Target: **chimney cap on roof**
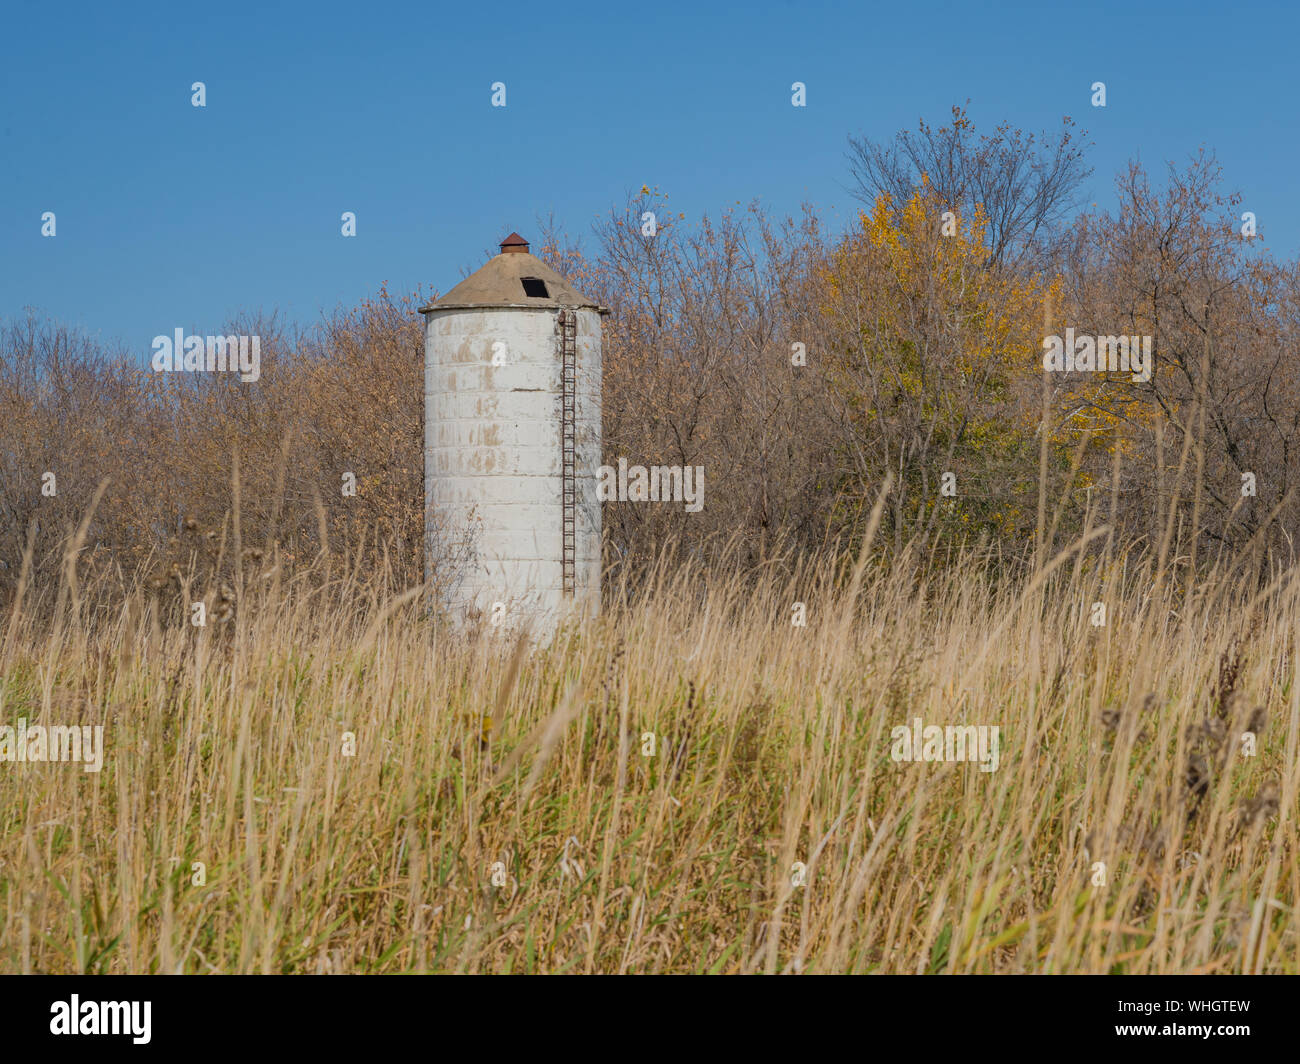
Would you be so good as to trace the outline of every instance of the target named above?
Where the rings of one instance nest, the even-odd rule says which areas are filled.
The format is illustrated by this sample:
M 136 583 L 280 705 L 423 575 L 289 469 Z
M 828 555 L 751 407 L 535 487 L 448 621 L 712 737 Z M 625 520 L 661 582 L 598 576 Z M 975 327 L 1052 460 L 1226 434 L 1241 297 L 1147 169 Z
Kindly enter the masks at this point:
M 529 242 L 516 232 L 513 232 L 499 244 L 501 253 L 528 253 L 529 249 Z

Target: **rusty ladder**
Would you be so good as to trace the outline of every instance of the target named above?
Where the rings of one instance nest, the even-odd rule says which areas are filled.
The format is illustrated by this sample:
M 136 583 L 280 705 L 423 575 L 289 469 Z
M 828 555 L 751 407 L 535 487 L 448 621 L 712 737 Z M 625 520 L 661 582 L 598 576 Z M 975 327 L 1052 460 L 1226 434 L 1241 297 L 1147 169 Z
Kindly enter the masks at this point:
M 558 314 L 557 331 L 560 343 L 561 363 L 561 466 L 562 518 L 562 581 L 563 593 L 566 598 L 573 598 L 576 590 L 576 522 L 577 500 L 576 467 L 576 342 L 577 315 L 575 310 L 561 309 Z

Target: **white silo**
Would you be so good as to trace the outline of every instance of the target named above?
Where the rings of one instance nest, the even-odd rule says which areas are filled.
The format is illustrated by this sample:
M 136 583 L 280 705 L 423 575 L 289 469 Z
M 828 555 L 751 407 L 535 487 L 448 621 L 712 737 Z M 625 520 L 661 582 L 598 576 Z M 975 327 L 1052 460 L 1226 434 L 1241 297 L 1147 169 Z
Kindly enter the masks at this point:
M 529 244 L 514 232 L 500 244 L 500 254 L 421 312 L 426 315 L 425 456 L 427 571 L 455 618 L 515 627 L 526 622 L 544 634 L 573 606 L 599 609 L 601 516 L 596 487 L 601 455 L 601 315 L 608 313 L 528 251 Z

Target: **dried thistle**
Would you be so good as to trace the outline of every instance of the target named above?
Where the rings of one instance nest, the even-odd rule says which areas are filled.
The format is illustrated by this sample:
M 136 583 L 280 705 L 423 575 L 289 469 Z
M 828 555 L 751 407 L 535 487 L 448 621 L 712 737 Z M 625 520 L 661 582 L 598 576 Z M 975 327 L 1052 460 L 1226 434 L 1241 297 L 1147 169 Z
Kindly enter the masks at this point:
M 1242 801 L 1238 808 L 1238 830 L 1246 829 L 1254 825 L 1257 820 L 1266 820 L 1276 815 L 1280 807 L 1280 789 L 1275 781 L 1268 780 L 1263 783 L 1254 797 Z
M 1188 764 L 1184 776 L 1184 780 L 1187 791 L 1187 799 L 1195 803 L 1187 815 L 1189 820 L 1195 816 L 1200 804 L 1208 790 L 1210 782 L 1209 767 L 1204 756 L 1198 753 L 1194 753 L 1189 756 Z
M 1202 723 L 1200 731 L 1212 751 L 1217 751 L 1222 744 L 1227 734 L 1227 725 L 1224 720 L 1217 718 L 1206 718 Z
M 1227 717 L 1240 674 L 1243 662 L 1239 639 L 1234 639 L 1220 657 L 1218 676 L 1211 695 L 1211 700 L 1215 713 L 1220 717 Z

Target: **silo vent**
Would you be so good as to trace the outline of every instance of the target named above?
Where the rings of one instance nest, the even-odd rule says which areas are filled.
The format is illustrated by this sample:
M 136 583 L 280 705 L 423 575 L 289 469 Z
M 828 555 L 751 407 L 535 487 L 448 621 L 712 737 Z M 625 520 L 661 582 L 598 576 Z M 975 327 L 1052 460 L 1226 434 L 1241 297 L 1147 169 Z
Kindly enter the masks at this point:
M 545 283 L 541 278 L 527 277 L 522 277 L 521 282 L 526 296 L 532 298 L 540 298 L 545 299 L 550 297 Z
M 501 254 L 512 253 L 528 253 L 529 249 L 529 243 L 516 232 L 512 232 L 499 246 Z

